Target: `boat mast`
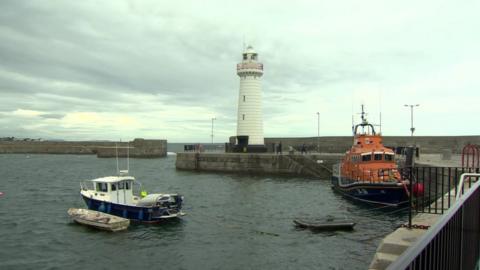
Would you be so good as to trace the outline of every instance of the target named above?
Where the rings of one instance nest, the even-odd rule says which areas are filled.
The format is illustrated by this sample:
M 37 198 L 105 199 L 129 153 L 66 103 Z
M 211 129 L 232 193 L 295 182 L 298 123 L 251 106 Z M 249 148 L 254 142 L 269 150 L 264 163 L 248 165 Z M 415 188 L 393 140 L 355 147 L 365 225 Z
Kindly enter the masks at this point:
M 116 159 L 116 163 L 117 175 L 119 175 L 119 168 L 118 153 L 118 146 L 116 141 L 115 145 Z
M 362 111 L 361 112 L 361 117 L 362 121 L 361 123 L 362 129 L 362 133 L 365 133 L 365 129 L 364 131 L 365 126 L 367 123 L 365 116 L 364 108 L 364 104 L 362 104 L 361 107 Z

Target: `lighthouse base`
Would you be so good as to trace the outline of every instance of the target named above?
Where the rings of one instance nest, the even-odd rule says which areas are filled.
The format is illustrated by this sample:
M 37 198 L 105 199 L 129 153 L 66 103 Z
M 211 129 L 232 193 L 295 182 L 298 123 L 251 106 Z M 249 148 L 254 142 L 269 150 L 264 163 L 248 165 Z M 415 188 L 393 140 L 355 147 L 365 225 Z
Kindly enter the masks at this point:
M 263 153 L 267 152 L 267 147 L 264 145 L 240 145 L 236 144 L 238 145 L 234 145 L 232 149 L 232 152 L 239 153 Z
M 229 141 L 230 142 L 225 144 L 225 151 L 227 152 L 242 153 L 266 153 L 267 151 L 267 147 L 263 144 L 248 144 L 249 136 L 231 136 Z

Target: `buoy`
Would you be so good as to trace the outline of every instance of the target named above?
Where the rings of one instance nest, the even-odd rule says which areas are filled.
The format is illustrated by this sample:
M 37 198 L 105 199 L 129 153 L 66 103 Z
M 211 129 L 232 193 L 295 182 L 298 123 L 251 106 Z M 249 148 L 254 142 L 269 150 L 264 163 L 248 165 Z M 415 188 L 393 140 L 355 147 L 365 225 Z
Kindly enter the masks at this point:
M 142 190 L 140 194 L 142 198 L 146 197 L 147 195 L 147 191 L 146 190 Z
M 423 196 L 424 194 L 424 185 L 421 183 L 415 183 L 413 186 L 413 194 L 418 197 Z
M 0 196 L 1 196 L 5 193 L 2 192 L 0 192 Z

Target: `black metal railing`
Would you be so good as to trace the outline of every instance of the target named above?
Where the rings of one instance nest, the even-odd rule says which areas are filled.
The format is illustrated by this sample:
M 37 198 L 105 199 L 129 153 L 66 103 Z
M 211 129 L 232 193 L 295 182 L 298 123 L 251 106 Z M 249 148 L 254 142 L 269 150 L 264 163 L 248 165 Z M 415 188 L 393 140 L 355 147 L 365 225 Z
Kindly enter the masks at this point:
M 410 194 L 414 195 L 410 197 L 411 211 L 415 213 L 444 214 L 446 210 L 450 208 L 458 192 L 464 192 L 463 185 L 461 191 L 457 191 L 458 182 L 461 174 L 468 173 L 479 173 L 479 169 L 470 169 L 458 167 L 415 167 L 412 169 L 408 168 L 404 168 L 401 170 L 404 178 L 411 179 L 410 183 Z M 468 178 L 465 184 L 471 187 L 472 183 L 472 179 Z
M 430 229 L 395 261 L 386 269 L 444 269 L 448 270 L 461 269 L 476 269 L 478 263 L 480 252 L 480 181 L 477 181 L 480 175 L 475 177 L 470 177 L 464 185 L 468 185 L 471 187 L 457 201 L 453 202 L 451 208 L 445 211 L 445 213 L 434 226 Z M 472 185 L 473 181 L 477 182 Z

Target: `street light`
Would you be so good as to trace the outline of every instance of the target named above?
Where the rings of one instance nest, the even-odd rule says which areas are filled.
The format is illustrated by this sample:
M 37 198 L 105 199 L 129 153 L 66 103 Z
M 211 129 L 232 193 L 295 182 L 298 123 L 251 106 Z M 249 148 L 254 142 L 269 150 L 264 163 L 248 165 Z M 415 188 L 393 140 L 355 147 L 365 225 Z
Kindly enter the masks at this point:
M 320 130 L 320 114 L 321 113 L 317 112 L 317 151 L 320 152 L 320 132 L 319 134 Z
M 403 106 L 408 107 L 410 107 L 411 111 L 411 129 L 410 127 L 411 133 L 411 135 L 412 137 L 415 130 L 414 126 L 413 125 L 413 109 L 414 107 L 418 107 L 420 105 L 418 104 L 414 104 L 416 105 L 411 104 L 411 105 L 406 104 Z
M 214 137 L 214 130 L 213 132 L 214 124 L 214 120 L 216 120 L 215 116 L 214 118 L 211 119 L 212 122 L 211 127 L 211 142 L 213 145 Z

